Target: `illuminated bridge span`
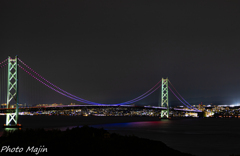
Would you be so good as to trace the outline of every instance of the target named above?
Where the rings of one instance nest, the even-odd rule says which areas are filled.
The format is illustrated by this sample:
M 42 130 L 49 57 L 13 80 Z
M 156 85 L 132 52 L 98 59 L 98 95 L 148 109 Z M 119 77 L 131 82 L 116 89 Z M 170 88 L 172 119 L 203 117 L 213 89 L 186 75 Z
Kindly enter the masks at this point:
M 115 108 L 119 109 L 126 108 L 132 110 L 145 110 L 157 110 L 155 111 L 167 110 L 168 108 L 166 107 L 147 106 L 143 106 L 127 105 L 121 105 L 117 106 L 117 105 L 112 106 L 106 105 L 60 105 L 58 106 L 42 106 L 24 107 L 19 107 L 19 112 L 41 112 L 45 111 L 46 112 L 50 111 L 65 110 L 71 110 L 88 109 L 106 108 Z M 203 112 L 198 110 L 193 110 L 176 108 L 169 108 L 169 109 L 173 111 L 186 112 Z M 0 113 L 13 113 L 15 112 L 15 108 L 0 108 Z
M 156 108 L 161 109 L 161 118 L 168 118 L 169 116 L 168 90 L 169 89 L 173 94 L 184 106 L 188 108 L 188 111 L 196 112 L 200 112 L 200 111 L 188 103 L 177 91 L 172 84 L 167 78 L 163 78 L 158 82 L 150 89 L 141 95 L 131 100 L 125 102 L 114 104 L 106 104 L 93 102 L 79 97 L 68 92 L 60 88 L 52 83 L 36 72 L 20 59 L 17 56 L 14 58 L 9 57 L 0 63 L 0 67 L 2 71 L 7 71 L 7 83 L 7 88 L 6 109 L 0 109 L 1 111 L 6 112 L 6 122 L 5 126 L 11 127 L 12 126 L 19 126 L 18 120 L 19 104 L 19 96 L 18 85 L 19 81 L 18 76 L 18 70 L 20 69 L 22 70 L 42 84 L 46 86 L 52 90 L 66 97 L 74 100 L 80 102 L 90 105 L 107 107 L 112 106 L 110 107 L 119 106 L 127 106 L 143 99 L 147 97 L 153 93 L 161 87 L 161 102 L 159 102 L 159 107 L 154 107 Z M 14 100 L 16 104 L 16 108 L 10 108 L 10 102 Z M 20 111 L 24 111 L 22 107 Z M 152 107 L 154 106 L 144 106 L 147 107 Z M 67 107 L 66 105 L 61 107 Z

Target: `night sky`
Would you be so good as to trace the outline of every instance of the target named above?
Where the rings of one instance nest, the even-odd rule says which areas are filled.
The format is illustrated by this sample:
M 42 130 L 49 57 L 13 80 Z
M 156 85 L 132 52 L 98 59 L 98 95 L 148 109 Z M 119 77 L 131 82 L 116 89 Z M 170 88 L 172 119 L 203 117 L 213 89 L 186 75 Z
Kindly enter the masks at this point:
M 142 94 L 148 90 L 164 77 L 168 77 L 177 90 L 189 103 L 194 104 L 232 104 L 240 103 L 240 74 L 239 70 L 240 64 L 240 1 L 236 0 L 203 0 L 199 1 L 173 0 L 162 1 L 158 0 L 147 1 L 141 0 L 103 0 L 20 0 L 0 0 L 0 62 L 9 56 L 13 57 L 16 55 L 33 69 L 51 82 L 63 89 L 75 95 L 88 100 L 101 103 L 118 103 L 130 100 Z M 159 90 L 146 99 L 138 102 L 137 105 L 157 105 L 159 98 Z M 80 103 L 72 100 L 62 99 L 58 97 L 51 100 L 45 100 L 47 104 L 53 102 L 60 103 Z M 176 99 L 172 94 L 169 98 L 171 105 L 177 104 Z

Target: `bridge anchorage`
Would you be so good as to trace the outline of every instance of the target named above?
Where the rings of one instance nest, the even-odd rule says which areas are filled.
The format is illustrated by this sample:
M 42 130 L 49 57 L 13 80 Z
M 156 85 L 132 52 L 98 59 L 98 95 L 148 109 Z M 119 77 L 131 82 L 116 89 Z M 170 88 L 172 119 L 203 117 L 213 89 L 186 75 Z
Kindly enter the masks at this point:
M 21 124 L 18 123 L 18 113 L 19 115 L 18 108 L 18 99 L 19 101 L 18 92 L 18 56 L 16 56 L 13 60 L 9 55 L 8 60 L 8 70 L 7 87 L 7 109 L 10 108 L 10 103 L 13 99 L 15 101 L 16 105 L 15 112 L 7 112 L 6 115 L 6 124 L 2 127 L 7 128 L 21 128 Z

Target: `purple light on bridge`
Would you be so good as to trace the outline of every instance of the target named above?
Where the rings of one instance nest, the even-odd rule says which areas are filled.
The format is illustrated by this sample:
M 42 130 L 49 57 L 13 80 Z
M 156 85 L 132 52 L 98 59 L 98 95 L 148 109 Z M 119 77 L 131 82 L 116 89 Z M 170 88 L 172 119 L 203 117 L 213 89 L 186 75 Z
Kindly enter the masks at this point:
M 8 58 L 6 59 L 0 63 L 0 65 L 6 61 L 8 60 Z
M 132 100 L 126 102 L 126 103 L 134 101 L 135 102 L 137 102 L 133 100 L 135 100 L 142 97 L 143 96 L 149 92 L 159 84 L 162 80 L 160 80 L 156 85 L 146 92 L 140 96 Z M 146 98 L 148 96 L 147 94 Z M 158 87 L 159 88 L 161 85 Z M 150 95 L 150 94 L 149 93 L 149 95 Z
M 192 108 L 196 110 L 198 110 L 198 109 L 189 104 L 180 94 L 175 88 L 170 81 L 169 82 L 174 89 L 177 93 L 185 102 L 187 104 Z
M 0 67 L 1 68 L 2 68 L 8 64 L 8 63 L 5 64 Z
M 190 109 L 193 109 L 191 108 L 179 99 L 169 86 L 168 87 L 170 90 L 180 102 L 181 102 L 187 107 Z
M 97 103 L 86 100 L 78 97 L 67 92 L 53 84 L 47 80 L 39 74 L 32 69 L 22 61 L 18 58 L 20 62 L 24 65 L 30 70 L 38 76 L 54 87 L 65 93 L 67 93 L 63 95 L 66 96 L 77 101 L 78 101 L 90 104 L 100 105 L 104 105 L 104 104 Z M 138 97 L 129 101 L 123 102 L 124 103 L 114 104 L 111 105 L 121 105 L 130 104 L 138 101 L 143 99 L 144 98 L 145 98 L 150 95 L 160 87 L 162 85 L 158 86 L 155 90 L 154 88 L 162 81 L 160 80 L 156 85 L 146 92 Z M 56 91 L 56 90 L 49 86 L 47 86 L 51 89 L 55 91 Z M 150 91 L 154 89 L 154 91 L 150 92 Z M 67 94 L 70 95 L 70 96 L 65 95 Z M 109 105 L 110 104 L 105 104 L 105 105 Z M 23 70 L 27 72 L 25 69 Z M 35 79 L 37 78 L 35 77 L 34 77 Z M 46 85 L 45 82 L 44 85 Z M 71 95 L 73 97 L 70 97 Z M 32 74 L 31 76 L 33 76 Z M 43 83 L 42 81 L 41 83 Z M 147 94 L 148 93 L 150 94 Z
M 133 101 L 131 99 L 131 103 L 133 103 L 141 100 L 145 98 L 150 95 L 158 89 L 160 89 L 158 88 L 162 86 L 161 85 L 159 86 L 153 90 L 153 91 L 141 98 Z M 124 103 L 126 103 L 131 104 L 128 102 L 128 101 Z M 123 104 L 122 102 L 121 104 Z
M 36 72 L 22 61 L 19 58 L 19 61 L 35 74 L 42 79 L 48 83 L 54 87 L 52 87 L 50 86 L 40 80 L 34 76 L 29 72 L 25 69 L 19 65 L 19 67 L 29 74 L 31 76 L 49 88 L 57 92 L 62 95 L 74 100 L 85 103 L 93 105 L 102 105 L 102 106 L 106 105 L 110 106 L 111 105 L 113 106 L 120 105 L 118 106 L 122 105 L 131 104 L 135 102 L 139 101 L 147 97 L 157 90 L 158 89 L 159 89 L 162 84 L 160 86 L 159 83 L 163 80 L 161 80 L 149 90 L 143 94 L 132 100 L 116 104 L 103 104 L 90 101 L 83 99 L 69 93 L 58 87 L 46 79 Z M 194 108 L 194 109 L 198 110 L 197 109 L 193 107 L 188 103 L 187 103 L 185 99 L 176 91 L 179 95 L 187 104 L 186 104 L 182 101 L 180 99 L 172 90 L 169 86 L 168 87 L 178 100 L 182 103 L 187 107 L 190 109 Z M 173 86 L 170 81 L 169 81 L 172 86 Z M 190 107 L 187 105 L 188 104 L 190 105 Z M 52 88 L 55 87 L 56 89 Z M 173 88 L 176 90 L 174 87 Z
M 34 76 L 29 72 L 25 69 L 19 65 L 18 65 L 20 68 L 26 72 L 31 76 L 46 86 L 51 89 L 57 92 L 62 95 L 72 99 L 78 101 L 85 103 L 97 105 L 101 105 L 114 106 L 119 105 L 119 106 L 121 105 L 130 104 L 130 102 L 126 102 L 117 104 L 102 104 L 89 101 L 85 100 L 81 100 L 81 98 L 77 99 L 67 95 L 53 88 L 40 80 Z M 148 96 L 158 89 L 161 85 L 160 85 L 151 92 L 143 97 L 137 100 L 132 101 L 131 99 L 131 101 L 132 103 L 140 100 Z

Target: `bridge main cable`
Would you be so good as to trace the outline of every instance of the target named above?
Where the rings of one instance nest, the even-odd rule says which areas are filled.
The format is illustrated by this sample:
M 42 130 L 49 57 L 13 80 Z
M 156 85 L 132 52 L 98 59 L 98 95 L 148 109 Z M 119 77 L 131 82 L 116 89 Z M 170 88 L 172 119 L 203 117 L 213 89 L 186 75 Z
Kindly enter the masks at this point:
M 6 59 L 0 63 L 0 65 L 7 61 L 8 59 L 9 58 Z
M 20 62 L 24 65 L 30 70 L 42 79 L 47 82 L 54 87 L 67 94 L 75 98 L 82 100 L 82 102 L 85 101 L 85 103 L 94 104 L 99 104 L 101 103 L 97 103 L 86 100 L 78 97 L 69 93 L 55 85 L 50 82 L 43 77 L 39 74 L 36 72 L 22 61 L 19 59 Z M 121 103 L 118 104 L 130 104 L 134 102 L 136 102 L 142 99 L 147 97 L 148 96 L 158 89 L 160 86 L 156 89 L 155 89 L 153 88 L 157 87 L 162 80 L 160 80 L 156 85 L 146 92 L 138 97 L 129 101 L 128 101 Z M 150 94 L 146 94 L 148 93 L 149 93 L 149 91 L 150 93 Z M 153 91 L 152 90 L 154 89 L 154 91 Z M 152 92 L 150 92 L 150 91 L 152 91 Z
M 169 82 L 178 95 L 180 96 L 187 105 L 191 107 L 191 109 L 192 109 L 199 110 L 193 106 L 186 101 L 175 88 L 170 81 Z M 171 91 L 173 92 L 172 89 Z
M 8 59 L 9 58 L 6 59 L 0 63 L 1 67 L 0 65 L 0 68 L 2 68 L 8 64 L 8 62 L 4 64 L 3 63 L 7 61 Z M 2 63 L 4 65 L 1 65 Z
M 19 67 L 29 74 L 31 76 L 36 79 L 43 84 L 53 90 L 67 97 L 75 100 L 78 101 L 85 103 L 96 105 L 119 105 L 130 104 L 134 102 L 136 102 L 144 98 L 145 98 L 157 90 L 157 89 L 162 85 L 158 86 L 161 81 L 159 81 L 156 85 L 146 92 L 138 97 L 132 100 L 121 103 L 115 104 L 102 104 L 94 102 L 93 102 L 80 98 L 65 91 L 53 84 L 44 78 L 39 74 L 37 73 L 32 69 L 28 66 L 22 61 L 19 59 L 20 62 L 24 65 L 30 70 L 34 73 L 39 77 L 56 88 L 56 89 L 55 89 L 38 79 L 25 69 L 19 65 Z M 66 95 L 67 93 L 69 95 Z M 56 90 L 57 88 L 58 90 Z M 60 91 L 58 91 L 59 89 Z M 62 92 L 60 92 L 61 90 Z M 64 93 L 62 93 L 63 91 Z M 65 92 L 66 94 L 64 94 Z
M 173 92 L 171 88 L 168 86 L 168 87 L 170 90 L 179 101 L 183 104 L 190 109 L 193 109 L 190 107 L 179 99 L 177 95 Z

